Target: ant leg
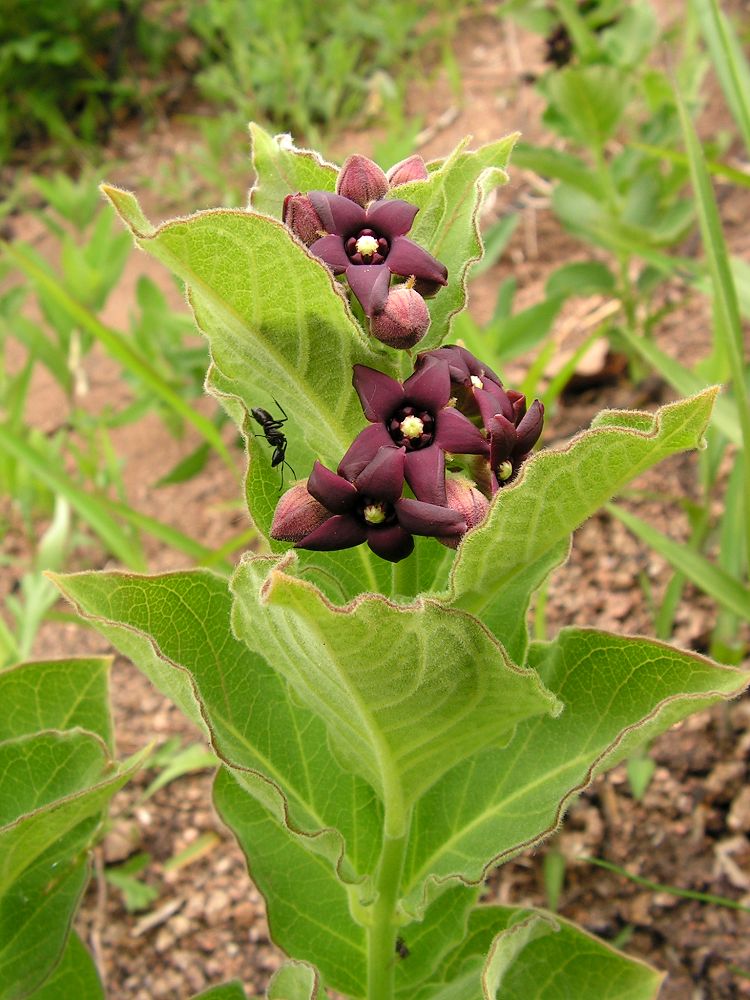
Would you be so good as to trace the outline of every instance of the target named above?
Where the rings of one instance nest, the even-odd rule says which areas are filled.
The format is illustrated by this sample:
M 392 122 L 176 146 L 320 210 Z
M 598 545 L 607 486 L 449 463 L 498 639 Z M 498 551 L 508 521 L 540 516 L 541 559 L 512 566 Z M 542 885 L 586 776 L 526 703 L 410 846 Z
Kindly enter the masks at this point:
M 276 405 L 283 415 L 283 420 L 278 421 L 279 424 L 283 424 L 289 419 L 286 413 L 283 408 L 275 398 L 276 397 L 272 397 Z

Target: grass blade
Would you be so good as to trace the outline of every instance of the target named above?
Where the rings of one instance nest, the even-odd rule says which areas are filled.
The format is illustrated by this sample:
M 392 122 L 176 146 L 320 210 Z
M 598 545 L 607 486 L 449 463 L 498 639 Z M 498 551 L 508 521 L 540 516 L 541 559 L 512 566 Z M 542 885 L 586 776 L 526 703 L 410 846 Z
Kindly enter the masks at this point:
M 190 406 L 134 348 L 121 333 L 104 325 L 92 312 L 75 300 L 55 277 L 48 273 L 20 248 L 0 243 L 1 247 L 12 262 L 35 284 L 45 290 L 70 316 L 80 327 L 88 332 L 105 347 L 108 353 L 126 369 L 139 379 L 177 414 L 193 426 L 221 457 L 230 469 L 236 472 L 237 464 L 228 451 L 217 429 L 212 422 Z
M 663 557 L 677 570 L 683 574 L 724 608 L 750 621 L 750 590 L 723 569 L 713 564 L 699 553 L 683 544 L 674 541 L 632 513 L 614 504 L 609 504 L 606 509 L 621 521 L 632 532 Z
M 20 437 L 6 423 L 0 434 L 0 451 L 10 455 L 17 461 L 27 466 L 32 474 L 56 494 L 65 498 L 104 543 L 110 552 L 131 569 L 142 573 L 146 568 L 146 561 L 139 542 L 125 532 L 112 516 L 105 502 L 81 489 L 62 471 L 51 466 L 47 458 Z
M 750 155 L 750 68 L 744 56 L 741 45 L 727 17 L 720 11 L 717 0 L 693 0 L 703 35 L 710 53 L 715 71 L 735 121 L 742 135 L 746 151 Z

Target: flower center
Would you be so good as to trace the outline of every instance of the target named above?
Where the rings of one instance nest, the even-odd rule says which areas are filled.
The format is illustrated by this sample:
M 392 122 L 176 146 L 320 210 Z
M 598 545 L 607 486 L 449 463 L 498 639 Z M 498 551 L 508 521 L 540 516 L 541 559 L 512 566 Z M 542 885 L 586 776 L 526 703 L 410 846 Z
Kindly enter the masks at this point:
M 503 482 L 507 481 L 511 476 L 513 472 L 513 467 L 511 461 L 507 460 L 498 465 L 497 472 L 497 476 L 500 481 Z
M 408 403 L 395 412 L 387 422 L 386 426 L 393 441 L 400 447 L 405 447 L 408 452 L 427 447 L 433 443 L 435 428 L 435 416 L 429 411 L 420 409 Z
M 472 375 L 470 379 L 472 385 L 476 388 L 483 388 L 483 381 L 477 375 Z
M 387 256 L 390 248 L 387 240 L 368 228 L 360 231 L 358 235 L 350 237 L 344 241 L 344 248 L 351 262 L 355 264 L 381 264 Z
M 386 517 L 385 507 L 383 503 L 372 503 L 366 505 L 363 510 L 363 515 L 366 522 L 373 525 L 381 524 L 385 521 Z

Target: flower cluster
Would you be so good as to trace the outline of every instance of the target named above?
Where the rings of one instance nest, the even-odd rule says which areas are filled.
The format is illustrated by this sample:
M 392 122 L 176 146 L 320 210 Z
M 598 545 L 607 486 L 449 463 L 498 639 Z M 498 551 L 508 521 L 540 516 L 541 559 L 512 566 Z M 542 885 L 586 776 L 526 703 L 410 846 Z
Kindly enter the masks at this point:
M 316 550 L 344 549 L 366 542 L 374 553 L 396 563 L 410 554 L 414 546 L 413 535 L 433 536 L 444 544 L 455 548 L 465 533 L 483 520 L 493 495 L 513 480 L 542 432 L 543 405 L 536 399 L 527 410 L 523 394 L 504 389 L 498 376 L 461 346 L 448 346 L 425 352 L 418 357 L 413 374 L 402 383 L 381 372 L 362 365 L 354 365 L 353 383 L 368 423 L 345 453 L 335 473 L 317 461 L 309 478 L 286 493 L 277 507 L 271 531 L 273 538 L 295 542 L 298 547 Z M 407 484 L 414 498 L 403 496 Z
M 431 318 L 423 297 L 435 294 L 447 281 L 447 268 L 407 236 L 419 208 L 403 200 L 384 197 L 392 188 L 410 181 L 428 178 L 427 168 L 420 156 L 413 156 L 392 168 L 387 175 L 374 162 L 363 156 L 355 155 L 347 160 L 337 177 L 336 192 L 316 191 L 286 196 L 283 209 L 283 220 L 299 239 L 337 275 L 344 275 L 352 292 L 368 318 L 372 334 L 388 346 L 403 349 L 413 347 L 427 332 Z M 391 285 L 392 276 L 407 281 Z

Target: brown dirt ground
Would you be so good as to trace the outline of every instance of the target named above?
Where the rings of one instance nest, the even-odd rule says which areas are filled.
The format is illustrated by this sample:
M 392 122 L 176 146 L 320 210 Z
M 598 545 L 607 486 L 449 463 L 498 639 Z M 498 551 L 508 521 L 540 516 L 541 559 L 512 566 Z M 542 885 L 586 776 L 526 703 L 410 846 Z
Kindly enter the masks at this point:
M 575 804 L 553 845 L 569 859 L 559 912 L 669 973 L 660 1000 L 729 1000 L 750 996 L 750 918 L 748 914 L 647 889 L 576 859 L 581 855 L 601 856 L 653 881 L 726 896 L 750 904 L 750 702 L 746 699 L 692 717 L 657 740 L 651 751 L 657 768 L 642 802 L 633 800 L 622 765 L 595 783 Z M 96 955 L 111 999 L 185 998 L 207 986 L 236 976 L 260 993 L 282 956 L 269 941 L 261 898 L 248 880 L 242 854 L 211 808 L 209 772 L 179 779 L 144 804 L 135 801 L 153 775 L 141 775 L 115 802 L 113 829 L 97 853 L 96 872 L 138 850 L 153 856 L 145 877 L 160 893 L 145 913 L 128 914 L 118 893 L 99 876 L 93 880 L 77 924 Z M 528 139 L 540 138 L 539 99 L 522 75 L 541 69 L 541 43 L 496 20 L 490 4 L 486 15 L 466 17 L 455 47 L 465 91 L 457 104 L 443 75 L 409 95 L 409 111 L 428 123 L 420 150 L 426 157 L 442 155 L 467 132 L 479 143 L 517 129 Z M 551 583 L 547 613 L 549 630 L 574 622 L 626 633 L 654 634 L 640 579 L 647 579 L 658 603 L 670 576 L 666 564 L 603 511 L 578 531 L 571 559 Z M 176 442 L 155 418 L 119 431 L 115 445 L 125 460 L 129 502 L 216 547 L 243 529 L 235 479 L 216 461 L 185 485 L 155 492 L 149 484 L 196 444 L 190 436 Z M 523 207 L 524 220 L 503 260 L 472 287 L 472 308 L 480 320 L 489 314 L 498 282 L 513 272 L 522 306 L 540 300 L 546 276 L 563 261 L 585 258 L 587 251 L 558 227 L 543 198 L 533 193 L 523 172 L 511 171 L 511 182 L 490 207 L 495 218 L 510 205 Z M 112 672 L 112 700 L 121 754 L 178 736 L 187 744 L 200 736 L 130 664 L 117 657 Z M 670 396 L 659 383 L 636 387 L 622 378 L 565 398 L 547 420 L 546 443 L 567 439 L 604 406 L 651 407 Z M 115 139 L 115 154 L 127 154 L 129 166 L 113 176 L 131 187 L 170 168 L 177 152 L 190 155 L 191 132 L 167 126 L 144 142 L 131 131 Z M 687 533 L 669 498 L 695 492 L 695 455 L 675 458 L 635 484 L 666 499 L 637 505 L 641 515 L 679 540 Z M 519 905 L 545 905 L 541 871 L 546 848 L 524 854 L 492 876 L 489 897 Z M 692 302 L 670 317 L 659 332 L 661 346 L 684 357 L 705 353 L 709 318 L 704 304 Z M 677 614 L 674 642 L 703 652 L 716 613 L 710 601 L 688 585 Z M 59 656 L 109 651 L 100 636 L 66 622 L 44 625 L 35 654 Z M 105 320 L 122 326 L 138 274 L 148 272 L 183 307 L 167 276 L 143 256 L 134 254 L 106 309 Z M 94 351 L 87 361 L 90 409 L 127 398 L 114 365 Z M 59 397 L 42 373 L 35 379 L 29 413 L 39 426 L 49 431 L 62 419 Z M 573 345 L 580 322 L 598 301 L 579 301 L 556 325 L 561 349 Z M 733 200 L 725 214 L 734 251 L 747 250 L 746 203 Z M 155 572 L 186 565 L 184 557 L 153 544 L 148 553 Z M 352 150 L 367 152 L 378 134 L 351 132 L 336 141 L 342 156 Z M 37 222 L 25 218 L 13 220 L 16 238 L 29 239 L 44 251 L 45 239 Z M 170 872 L 163 864 L 196 841 L 204 846 L 191 862 Z M 99 552 L 78 553 L 78 568 L 109 565 Z M 152 187 L 143 200 L 157 218 L 164 201 Z M 25 550 L 21 534 L 11 530 L 5 543 L 8 554 Z M 189 190 L 174 211 L 199 208 Z M 14 584 L 12 571 L 2 570 L 0 595 Z M 510 384 L 524 372 L 521 364 L 505 373 Z M 662 4 L 664 17 L 674 15 L 675 5 Z

